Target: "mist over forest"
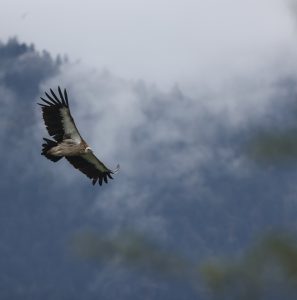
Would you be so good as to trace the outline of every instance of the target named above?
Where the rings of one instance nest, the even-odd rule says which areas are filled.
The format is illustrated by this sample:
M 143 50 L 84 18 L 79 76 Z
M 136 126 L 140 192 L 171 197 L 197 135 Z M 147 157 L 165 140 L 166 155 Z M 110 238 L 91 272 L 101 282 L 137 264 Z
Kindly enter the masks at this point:
M 195 95 L 190 95 L 177 84 L 166 90 L 143 80 L 130 80 L 122 78 L 108 70 L 91 69 L 81 63 L 40 50 L 15 38 L 0 43 L 0 136 L 1 140 L 0 223 L 1 230 L 0 241 L 0 299 L 15 299 L 208 299 L 209 294 L 201 279 L 196 288 L 184 280 L 160 278 L 145 268 L 136 269 L 124 266 L 115 260 L 90 261 L 77 256 L 70 243 L 77 234 L 92 232 L 101 237 L 112 238 L 124 232 L 133 232 L 155 242 L 165 251 L 173 250 L 186 259 L 201 263 L 213 257 L 237 257 L 258 239 L 272 232 L 289 232 L 294 234 L 296 230 L 297 192 L 297 163 L 295 134 L 297 127 L 296 84 L 297 76 L 292 72 L 281 69 L 272 73 L 268 65 L 266 72 L 247 74 L 223 83 L 216 91 L 206 88 Z M 56 90 L 58 86 L 67 89 L 72 113 L 79 131 L 92 147 L 97 156 L 111 168 L 120 162 L 121 170 L 108 185 L 93 187 L 88 179 L 64 160 L 54 164 L 40 155 L 42 138 L 47 136 L 37 101 L 50 88 Z M 284 147 L 281 139 L 291 133 Z M 281 138 L 277 147 L 275 135 Z

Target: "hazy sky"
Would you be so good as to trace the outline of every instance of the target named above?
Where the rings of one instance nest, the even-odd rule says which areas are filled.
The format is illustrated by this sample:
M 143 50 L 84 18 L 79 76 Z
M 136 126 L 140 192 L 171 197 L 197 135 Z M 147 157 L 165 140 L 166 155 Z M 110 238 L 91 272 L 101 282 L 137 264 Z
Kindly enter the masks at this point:
M 237 253 L 263 232 L 287 228 L 296 232 L 297 197 L 296 160 L 289 161 L 291 165 L 258 165 L 250 156 L 249 146 L 256 132 L 271 128 L 277 132 L 286 126 L 296 127 L 296 83 L 297 55 L 295 23 L 285 1 L 274 0 L 246 1 L 169 1 L 85 1 L 81 4 L 76 1 L 0 1 L 0 40 L 17 35 L 22 42 L 35 44 L 38 50 L 44 49 L 52 54 L 67 53 L 72 61 L 81 59 L 83 64 L 66 63 L 59 66 L 45 54 L 39 54 L 13 40 L 0 46 L 0 131 L 2 164 L 0 170 L 0 237 L 0 299 L 135 299 L 144 298 L 158 300 L 197 299 L 197 295 L 188 296 L 189 287 L 174 281 L 162 281 L 160 277 L 117 269 L 117 260 L 106 267 L 67 256 L 71 238 L 78 232 L 92 229 L 109 237 L 131 229 L 158 240 L 164 249 L 171 249 L 191 259 L 201 259 Z M 63 160 L 56 165 L 40 156 L 42 137 L 48 137 L 37 101 L 51 86 L 55 91 L 58 85 L 67 88 L 72 114 L 81 133 L 99 158 L 112 169 L 120 162 L 121 170 L 109 185 L 92 187 L 89 179 Z M 186 84 L 194 86 L 201 93 L 193 96 L 184 88 Z M 183 86 L 164 89 L 175 81 L 181 82 Z M 128 78 L 142 78 L 144 81 L 133 81 Z M 100 71 L 105 66 L 113 72 Z M 163 88 L 150 85 L 153 81 Z
M 289 56 L 296 51 L 296 36 L 293 19 L 288 8 L 288 2 L 283 0 L 223 0 L 211 0 L 207 1 L 197 0 L 128 0 L 124 1 L 108 0 L 65 1 L 51 0 L 29 0 L 25 1 L 11 0 L 0 0 L 0 39 L 5 41 L 8 37 L 17 35 L 21 41 L 34 43 L 39 50 L 45 49 L 55 54 L 59 53 L 68 54 L 71 60 L 81 60 L 85 63 L 98 69 L 106 67 L 116 74 L 125 78 L 144 79 L 148 81 L 167 86 L 175 82 L 193 84 L 200 80 L 206 81 L 222 76 L 234 76 L 234 72 L 242 73 L 242 69 L 260 68 L 270 63 L 278 56 Z

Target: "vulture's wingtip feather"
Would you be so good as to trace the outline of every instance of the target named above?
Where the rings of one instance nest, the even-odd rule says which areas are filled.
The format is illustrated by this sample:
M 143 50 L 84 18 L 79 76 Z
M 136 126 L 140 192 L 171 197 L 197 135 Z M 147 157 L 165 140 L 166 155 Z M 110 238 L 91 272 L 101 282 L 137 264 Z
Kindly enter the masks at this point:
M 59 102 L 60 104 L 60 101 L 52 89 L 50 87 L 50 91 L 55 100 Z
M 60 86 L 58 86 L 58 90 L 60 97 L 63 102 L 65 102 L 63 94 L 61 89 Z
M 112 174 L 116 174 L 120 169 L 120 166 L 121 165 L 117 164 L 116 169 L 112 170 L 111 171 Z
M 64 91 L 64 95 L 65 101 L 67 105 L 68 106 L 69 106 L 68 99 L 68 97 L 67 92 L 65 87 Z
M 46 91 L 45 94 L 48 98 L 49 100 L 53 102 L 53 104 L 59 104 L 61 103 L 57 100 L 59 99 L 53 99 Z
M 54 105 L 53 104 L 53 103 L 41 97 L 40 98 L 41 100 L 50 106 Z M 45 106 L 46 106 L 46 105 L 45 104 Z

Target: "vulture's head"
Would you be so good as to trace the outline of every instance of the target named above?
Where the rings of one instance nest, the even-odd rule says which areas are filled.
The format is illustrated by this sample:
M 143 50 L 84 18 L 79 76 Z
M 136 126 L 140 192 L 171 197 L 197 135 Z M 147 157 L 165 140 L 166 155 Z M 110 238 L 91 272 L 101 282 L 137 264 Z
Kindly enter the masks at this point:
M 91 146 L 90 148 L 89 146 L 85 148 L 85 153 L 92 153 L 93 152 L 91 148 Z

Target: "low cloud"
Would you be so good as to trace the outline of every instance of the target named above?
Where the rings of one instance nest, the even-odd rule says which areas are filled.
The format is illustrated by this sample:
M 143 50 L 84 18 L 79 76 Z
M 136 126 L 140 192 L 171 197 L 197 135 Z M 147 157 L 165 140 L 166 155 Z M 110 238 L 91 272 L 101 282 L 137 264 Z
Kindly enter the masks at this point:
M 252 131 L 259 126 L 268 126 L 276 120 L 280 120 L 279 113 L 284 114 L 291 105 L 295 96 L 294 79 L 289 72 L 271 74 L 269 68 L 256 77 L 254 71 L 232 81 L 221 81 L 219 91 L 217 85 L 213 93 L 207 88 L 196 95 L 189 95 L 177 85 L 165 92 L 142 81 L 131 81 L 120 78 L 107 71 L 98 71 L 85 68 L 79 64 L 68 64 L 62 68 L 61 73 L 43 84 L 44 89 L 62 84 L 68 88 L 72 111 L 78 127 L 85 138 L 92 146 L 95 152 L 108 166 L 113 167 L 119 162 L 122 169 L 113 182 L 98 195 L 95 204 L 89 210 L 91 215 L 98 214 L 113 224 L 114 230 L 124 225 L 133 227 L 140 223 L 147 231 L 159 227 L 164 237 L 170 235 L 170 225 L 179 212 L 168 215 L 166 211 L 170 206 L 180 206 L 181 201 L 198 210 L 202 202 L 208 202 L 220 207 L 223 202 L 227 205 L 242 197 L 241 193 L 250 185 L 256 184 L 255 165 L 247 156 L 244 146 Z M 240 187 L 236 193 L 230 193 L 234 184 Z M 78 174 L 73 179 L 76 183 L 81 182 Z M 294 121 L 294 115 L 287 119 Z M 262 197 L 260 193 L 252 197 Z M 71 169 L 67 169 L 66 173 L 71 173 Z M 193 222 L 190 217 L 187 222 Z
M 0 92 L 3 109 L 0 113 L 2 129 L 0 136 L 4 143 L 1 152 L 3 159 L 1 188 L 3 209 L 0 224 L 7 231 L 0 243 L 0 254 L 10 252 L 11 261 L 0 260 L 4 270 L 16 270 L 10 279 L 5 281 L 5 291 L 0 295 L 12 297 L 16 282 L 23 291 L 23 296 L 32 295 L 25 276 L 38 257 L 37 269 L 30 275 L 32 281 L 31 290 L 40 297 L 47 291 L 49 284 L 70 294 L 78 288 L 74 282 L 79 282 L 79 288 L 82 294 L 74 293 L 77 298 L 93 299 L 102 290 L 102 286 L 107 284 L 110 288 L 102 294 L 103 299 L 110 299 L 110 290 L 117 286 L 132 286 L 124 293 L 124 299 L 139 297 L 140 290 L 133 287 L 136 279 L 142 288 L 156 286 L 156 298 L 172 299 L 172 285 L 145 277 L 137 278 L 119 269 L 114 277 L 114 266 L 97 267 L 73 266 L 61 253 L 61 247 L 75 231 L 91 228 L 112 235 L 124 229 L 136 229 L 191 257 L 196 256 L 203 257 L 216 254 L 237 252 L 256 235 L 275 227 L 297 227 L 290 208 L 294 207 L 296 172 L 273 167 L 261 168 L 247 156 L 245 145 L 250 137 L 260 128 L 295 126 L 296 76 L 286 67 L 273 74 L 268 66 L 266 71 L 246 73 L 231 80 L 223 80 L 212 89 L 210 85 L 194 92 L 181 87 L 177 84 L 170 89 L 164 90 L 140 80 L 133 81 L 118 77 L 107 70 L 99 71 L 78 64 L 57 62 L 46 53 L 37 53 L 34 49 L 12 40 L 8 45 L 2 45 Z M 47 136 L 42 120 L 40 110 L 36 104 L 38 96 L 50 88 L 56 89 L 58 85 L 67 88 L 72 114 L 81 133 L 101 160 L 112 168 L 119 162 L 122 169 L 108 185 L 93 187 L 88 179 L 65 161 L 54 164 L 40 156 L 41 137 Z M 50 270 L 48 276 L 40 276 L 49 261 L 60 268 Z M 28 88 L 23 95 L 24 85 L 20 78 L 24 78 Z M 173 287 L 181 293 L 184 287 Z M 31 251 L 26 247 L 32 245 Z

